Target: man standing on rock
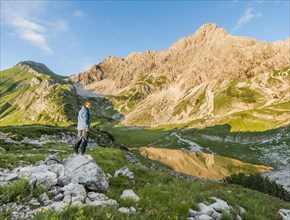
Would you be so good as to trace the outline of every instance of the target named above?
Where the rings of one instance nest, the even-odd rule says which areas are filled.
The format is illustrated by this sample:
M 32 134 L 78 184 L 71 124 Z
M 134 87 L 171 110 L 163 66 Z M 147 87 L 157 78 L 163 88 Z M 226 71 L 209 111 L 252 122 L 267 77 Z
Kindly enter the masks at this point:
M 82 107 L 78 114 L 77 137 L 77 139 L 74 148 L 75 153 L 78 154 L 78 149 L 81 143 L 82 143 L 81 152 L 82 156 L 85 153 L 87 144 L 88 142 L 89 135 L 90 121 L 90 113 L 89 109 L 91 108 L 91 103 L 89 102 L 85 102 L 84 106 L 82 106 Z

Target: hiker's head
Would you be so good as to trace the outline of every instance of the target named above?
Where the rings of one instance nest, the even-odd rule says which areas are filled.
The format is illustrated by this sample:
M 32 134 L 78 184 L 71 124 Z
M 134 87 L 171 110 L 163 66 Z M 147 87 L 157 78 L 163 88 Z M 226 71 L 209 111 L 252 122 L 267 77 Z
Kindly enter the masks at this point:
M 90 107 L 91 109 L 91 102 L 87 102 L 89 101 L 85 102 L 85 107 L 89 109 Z

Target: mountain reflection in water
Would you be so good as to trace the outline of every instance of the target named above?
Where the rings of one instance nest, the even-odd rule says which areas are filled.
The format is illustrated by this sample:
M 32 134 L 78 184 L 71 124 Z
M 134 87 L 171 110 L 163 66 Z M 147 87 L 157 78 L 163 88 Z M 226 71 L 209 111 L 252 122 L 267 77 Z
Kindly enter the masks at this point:
M 176 171 L 180 172 L 201 178 L 206 179 L 220 180 L 227 176 L 229 176 L 233 174 L 242 172 L 245 173 L 268 172 L 272 170 L 272 168 L 267 166 L 259 165 L 254 165 L 249 163 L 245 163 L 235 159 L 228 158 L 223 156 L 203 153 L 197 152 L 190 152 L 182 150 L 176 150 L 163 148 L 145 147 L 141 147 L 140 150 L 141 155 L 148 158 L 153 160 L 157 160 L 171 167 Z

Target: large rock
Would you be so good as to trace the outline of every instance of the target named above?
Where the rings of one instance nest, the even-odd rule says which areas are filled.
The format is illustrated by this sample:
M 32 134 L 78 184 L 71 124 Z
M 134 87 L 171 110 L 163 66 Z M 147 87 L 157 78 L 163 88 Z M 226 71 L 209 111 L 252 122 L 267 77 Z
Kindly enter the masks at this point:
M 46 160 L 38 163 L 40 165 L 35 165 L 22 168 L 16 168 L 12 171 L 0 168 L 0 185 L 7 184 L 15 179 L 19 177 L 28 179 L 31 185 L 42 187 L 49 189 L 48 194 L 44 193 L 39 196 L 41 203 L 40 203 L 33 197 L 29 204 L 35 208 L 31 213 L 44 212 L 50 210 L 61 211 L 70 206 L 74 206 L 80 208 L 86 205 L 88 205 L 100 208 L 107 206 L 112 206 L 119 209 L 119 205 L 117 201 L 113 199 L 109 199 L 105 194 L 93 192 L 98 190 L 103 191 L 108 190 L 108 183 L 105 174 L 95 162 L 91 156 L 72 155 L 65 159 L 61 165 L 61 158 L 57 155 L 49 155 Z M 10 216 L 15 219 L 33 219 L 33 215 L 26 215 L 27 213 L 22 211 L 22 207 L 14 203 L 10 208 L 17 210 Z M 129 209 L 130 213 L 134 213 L 137 211 L 132 207 Z
M 110 199 L 105 195 L 100 193 L 90 192 L 89 192 L 87 196 L 86 203 L 88 205 L 99 207 L 112 206 L 113 206 L 118 209 L 119 205 L 116 200 Z
M 278 213 L 278 217 L 279 216 L 281 220 L 290 220 L 290 210 L 283 209 L 279 209 Z
M 41 166 L 30 166 L 20 169 L 20 177 L 29 179 L 30 183 L 34 183 L 35 181 L 36 186 L 42 187 L 50 189 L 52 186 L 56 185 L 58 181 L 56 173 L 49 171 L 48 166 L 44 165 L 39 165 Z
M 136 213 L 136 209 L 135 208 L 131 206 L 130 208 L 124 207 L 119 208 L 118 211 L 121 212 L 125 214 L 135 214 Z
M 129 170 L 127 166 L 125 166 L 121 168 L 120 169 L 115 171 L 114 176 L 114 177 L 118 177 L 119 175 L 123 175 L 129 177 L 130 181 L 132 179 L 134 179 L 134 173 Z
M 197 220 L 213 220 L 213 218 L 207 215 L 203 214 L 195 218 Z
M 88 155 L 71 155 L 63 161 L 63 164 L 66 169 L 71 173 L 73 179 L 77 179 L 80 184 L 84 185 L 86 189 L 93 191 L 107 191 L 109 185 L 105 174 L 98 165 L 97 165 L 92 157 Z
M 140 199 L 134 192 L 133 190 L 124 190 L 121 196 L 121 199 L 125 200 L 126 199 L 131 199 L 135 201 L 136 202 L 138 202 Z
M 84 202 L 84 201 L 86 197 L 86 191 L 83 185 L 71 183 L 61 188 L 61 192 L 63 192 L 64 198 L 65 201 L 66 197 L 70 197 L 72 201 L 72 202 L 77 201 Z
M 214 210 L 218 212 L 226 211 L 230 211 L 232 208 L 227 202 L 223 200 L 216 197 L 211 197 L 212 199 L 216 201 L 216 202 L 210 205 L 212 207 L 213 207 Z
M 214 200 L 217 201 L 209 205 L 207 205 L 203 203 L 199 203 L 198 206 L 200 210 L 201 211 L 197 211 L 190 209 L 189 210 L 189 217 L 194 219 L 197 220 L 220 220 L 223 212 L 228 213 L 232 210 L 232 207 L 225 201 L 221 199 L 214 197 L 212 197 L 210 198 Z M 246 212 L 245 208 L 244 210 L 243 208 L 244 213 Z
M 55 210 L 56 211 L 63 211 L 68 205 L 69 207 L 69 203 L 68 203 L 61 201 L 57 201 L 59 202 L 55 202 L 49 205 L 48 208 L 51 208 Z
M 55 154 L 53 155 L 51 155 L 47 156 L 46 160 L 45 161 L 47 165 L 50 165 L 57 164 L 61 163 L 61 157 L 59 155 Z

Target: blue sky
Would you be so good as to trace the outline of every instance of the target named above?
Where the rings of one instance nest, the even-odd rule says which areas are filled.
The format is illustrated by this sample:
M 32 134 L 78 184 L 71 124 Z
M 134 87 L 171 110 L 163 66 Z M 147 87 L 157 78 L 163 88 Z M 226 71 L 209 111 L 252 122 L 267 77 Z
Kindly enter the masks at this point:
M 56 73 L 62 75 L 69 75 L 81 72 L 87 69 L 93 64 L 97 64 L 110 55 L 124 58 L 134 51 L 144 52 L 149 49 L 158 51 L 166 49 L 181 38 L 194 33 L 202 24 L 215 22 L 218 26 L 225 28 L 232 35 L 252 37 L 262 41 L 272 42 L 280 39 L 284 40 L 289 37 L 289 0 L 277 0 L 273 1 L 265 0 L 241 1 L 242 0 L 214 1 L 5 1 L 1 0 L 1 70 L 9 68 L 18 62 L 24 60 L 31 60 L 45 64 Z

